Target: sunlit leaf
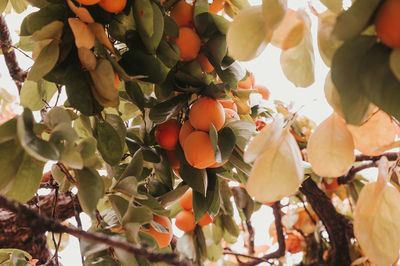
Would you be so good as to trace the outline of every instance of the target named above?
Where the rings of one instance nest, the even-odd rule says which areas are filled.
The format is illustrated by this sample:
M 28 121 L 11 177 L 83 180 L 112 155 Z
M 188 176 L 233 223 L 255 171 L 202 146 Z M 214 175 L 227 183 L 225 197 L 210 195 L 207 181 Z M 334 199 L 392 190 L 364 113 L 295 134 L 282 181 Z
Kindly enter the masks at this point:
M 41 78 L 52 70 L 56 64 L 58 60 L 60 51 L 59 45 L 57 41 L 53 40 L 47 46 L 42 49 L 39 55 L 35 60 L 35 62 L 28 74 L 27 79 L 33 81 L 38 82 Z
M 333 37 L 332 32 L 334 26 L 336 22 L 336 14 L 328 10 L 318 15 L 318 48 L 322 59 L 327 66 L 331 66 L 332 59 L 335 52 L 339 47 L 343 43 Z
M 355 160 L 353 138 L 350 132 L 347 128 L 344 120 L 340 116 L 334 113 L 321 123 L 315 130 L 308 141 L 307 152 L 308 160 L 311 164 L 313 171 L 320 176 L 325 177 L 338 177 L 346 173 L 351 167 Z
M 88 49 L 91 49 L 94 45 L 95 36 L 88 26 L 88 25 L 81 21 L 77 18 L 69 18 L 68 21 L 74 35 L 75 39 L 75 43 L 77 48 L 84 47 Z
M 275 29 L 281 22 L 285 15 L 287 8 L 287 1 L 285 0 L 263 0 L 262 3 L 262 8 L 265 21 L 269 26 L 271 29 Z
M 34 111 L 42 109 L 51 99 L 57 90 L 56 84 L 41 79 L 37 82 L 29 80 L 25 81 L 21 89 L 20 96 L 20 102 L 22 106 L 29 108 Z
M 302 41 L 307 30 L 307 27 L 305 22 L 301 17 L 296 11 L 292 9 L 288 9 L 284 16 L 282 21 L 273 33 L 272 35 L 271 44 L 283 50 L 287 50 L 296 46 Z

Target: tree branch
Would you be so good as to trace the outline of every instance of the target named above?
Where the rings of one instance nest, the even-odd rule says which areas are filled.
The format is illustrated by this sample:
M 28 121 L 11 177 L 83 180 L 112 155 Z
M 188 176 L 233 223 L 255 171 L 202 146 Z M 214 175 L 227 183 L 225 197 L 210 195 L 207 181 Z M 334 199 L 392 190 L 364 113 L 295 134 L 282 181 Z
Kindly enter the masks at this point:
M 398 157 L 399 153 L 397 152 L 387 152 L 377 156 L 370 156 L 361 154 L 356 156 L 356 161 L 376 161 L 380 159 L 381 157 L 386 156 L 389 161 L 393 161 L 397 160 L 399 156 Z
M 27 72 L 20 68 L 16 58 L 15 52 L 12 46 L 12 42 L 9 30 L 5 20 L 4 16 L 0 15 L 0 46 L 5 59 L 6 64 L 9 71 L 10 75 L 14 81 L 17 87 L 19 92 L 20 92 L 22 85 L 26 78 Z
M 331 246 L 328 256 L 327 263 L 330 265 L 344 265 L 342 266 L 350 265 L 351 263 L 348 245 L 350 238 L 354 238 L 352 223 L 345 217 L 337 212 L 331 201 L 322 190 L 321 191 L 311 178 L 307 178 L 302 184 L 300 191 L 306 196 L 307 200 L 311 205 L 313 209 L 324 224 L 329 235 Z
M 164 262 L 173 265 L 180 265 L 187 266 L 192 265 L 189 261 L 180 259 L 178 254 L 172 253 L 159 253 L 144 247 L 134 245 L 124 241 L 118 240 L 114 238 L 97 233 L 87 232 L 76 228 L 68 227 L 49 217 L 41 216 L 35 211 L 15 201 L 10 200 L 3 196 L 0 196 L 0 208 L 3 208 L 15 213 L 18 218 L 23 220 L 30 221 L 30 226 L 34 232 L 42 232 L 49 231 L 59 233 L 67 233 L 76 237 L 91 241 L 105 244 L 111 247 L 121 249 L 137 256 L 140 256 L 152 262 Z
M 253 255 L 255 251 L 254 248 L 254 230 L 250 220 L 247 220 L 246 222 L 247 230 L 249 234 L 248 241 L 249 241 L 248 246 L 248 251 L 249 255 Z
M 351 183 L 354 179 L 355 175 L 360 171 L 377 166 L 376 161 L 371 161 L 373 162 L 364 163 L 356 166 L 352 166 L 352 167 L 345 175 L 338 177 L 337 181 L 339 185 L 340 184 L 346 184 Z

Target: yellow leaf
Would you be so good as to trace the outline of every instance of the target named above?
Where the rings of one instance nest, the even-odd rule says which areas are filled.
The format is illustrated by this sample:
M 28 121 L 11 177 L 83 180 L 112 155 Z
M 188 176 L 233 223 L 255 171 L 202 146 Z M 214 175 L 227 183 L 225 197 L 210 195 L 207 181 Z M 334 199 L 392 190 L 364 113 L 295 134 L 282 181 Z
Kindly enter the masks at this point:
M 279 25 L 284 17 L 287 10 L 287 0 L 263 0 L 262 3 L 262 8 L 265 21 L 270 27 L 272 29 L 274 29 L 279 26 Z
M 341 116 L 343 119 L 344 117 L 340 101 L 340 96 L 337 90 L 337 89 L 333 83 L 331 77 L 331 72 L 328 72 L 328 73 L 325 80 L 324 89 L 325 97 L 329 105 L 333 108 L 334 112 Z
M 75 38 L 75 43 L 77 48 L 84 47 L 88 49 L 91 49 L 94 45 L 95 36 L 91 30 L 89 29 L 88 25 L 84 23 L 77 18 L 69 18 L 68 21 L 71 28 L 74 36 Z
M 295 10 L 291 9 L 287 9 L 287 11 L 281 22 L 277 28 L 273 33 L 272 37 L 271 44 L 283 50 L 289 49 L 298 45 L 302 40 L 306 30 L 306 24 L 304 20 L 302 20 Z
M 400 194 L 398 190 L 384 182 L 388 175 L 387 171 L 380 170 L 378 181 L 364 186 L 360 193 L 355 210 L 354 221 L 354 233 L 360 245 L 363 252 L 371 262 L 377 265 L 392 265 L 397 259 L 399 255 L 400 243 L 400 215 Z M 381 175 L 386 174 L 386 176 Z
M 307 152 L 308 160 L 311 164 L 313 171 L 321 177 L 338 177 L 346 173 L 351 167 L 355 160 L 353 138 L 350 132 L 347 128 L 344 120 L 340 116 L 334 113 L 320 124 L 314 131 L 309 140 L 307 147 Z
M 261 6 L 250 6 L 250 7 L 243 9 L 235 16 L 234 21 L 230 25 L 227 35 L 228 54 L 237 60 L 244 61 L 250 60 L 258 56 L 265 48 L 269 40 L 270 33 L 271 31 L 269 27 L 265 22 Z
M 390 146 L 391 143 L 394 142 L 397 132 L 397 127 L 392 120 L 390 116 L 381 110 L 379 110 L 372 115 L 367 121 L 360 126 L 348 125 L 348 127 L 354 138 L 355 148 L 364 154 L 369 155 L 379 155 L 385 150 L 377 149 L 386 146 Z
M 255 200 L 261 202 L 273 202 L 296 193 L 302 181 L 304 173 L 301 164 L 301 156 L 299 148 L 294 138 L 287 127 L 282 133 L 278 140 L 270 147 L 264 150 L 262 154 L 258 157 L 253 166 L 247 182 L 247 190 L 251 196 L 255 197 Z
M 93 18 L 86 8 L 82 7 L 77 7 L 71 0 L 67 0 L 68 5 L 72 11 L 80 20 L 86 23 L 93 23 L 95 22 Z
M 90 29 L 95 36 L 96 39 L 102 44 L 111 52 L 114 54 L 115 54 L 113 45 L 111 43 L 105 32 L 103 25 L 102 25 L 99 23 L 92 23 L 88 25 Z
M 334 53 L 339 47 L 343 42 L 336 39 L 332 37 L 332 32 L 335 25 L 336 21 L 337 14 L 336 14 L 328 10 L 327 11 L 318 15 L 318 35 L 317 39 L 318 43 L 318 48 L 322 59 L 327 66 L 331 66 L 331 63 Z

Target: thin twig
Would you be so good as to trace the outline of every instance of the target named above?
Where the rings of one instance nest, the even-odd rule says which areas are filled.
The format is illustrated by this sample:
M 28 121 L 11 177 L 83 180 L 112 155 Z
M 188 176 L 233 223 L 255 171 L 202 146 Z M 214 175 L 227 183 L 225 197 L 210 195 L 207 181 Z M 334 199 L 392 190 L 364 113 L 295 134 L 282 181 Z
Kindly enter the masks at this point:
M 253 255 L 255 252 L 254 235 L 254 230 L 250 220 L 247 220 L 246 222 L 247 230 L 249 234 L 248 240 L 249 242 L 248 247 L 248 251 L 249 255 Z
M 134 245 L 127 242 L 119 240 L 114 237 L 103 235 L 99 233 L 87 232 L 74 227 L 67 227 L 52 218 L 44 216 L 40 216 L 37 212 L 15 201 L 10 200 L 3 196 L 0 196 L 0 208 L 3 208 L 16 214 L 20 219 L 29 220 L 31 228 L 35 231 L 40 232 L 48 231 L 60 233 L 67 233 L 78 238 L 84 239 L 95 242 L 105 244 L 111 247 L 120 249 L 133 254 L 144 258 L 151 262 L 163 262 L 172 265 L 177 265 L 188 266 L 193 264 L 185 259 L 180 259 L 178 254 L 172 253 L 159 253 L 145 247 Z
M 363 163 L 359 165 L 355 166 L 354 166 L 344 175 L 338 178 L 337 180 L 338 184 L 346 184 L 351 183 L 354 179 L 356 174 L 361 171 L 369 168 L 376 167 L 377 165 L 376 161 L 371 161 L 373 162 Z

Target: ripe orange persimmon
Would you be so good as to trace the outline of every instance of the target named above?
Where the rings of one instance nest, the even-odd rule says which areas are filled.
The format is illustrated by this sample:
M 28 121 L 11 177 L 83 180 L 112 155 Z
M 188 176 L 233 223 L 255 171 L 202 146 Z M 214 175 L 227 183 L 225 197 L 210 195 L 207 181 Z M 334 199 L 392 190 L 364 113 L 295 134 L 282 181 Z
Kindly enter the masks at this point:
M 202 97 L 196 101 L 192 106 L 189 113 L 189 119 L 192 126 L 196 129 L 206 131 L 208 132 L 212 122 L 217 131 L 218 131 L 222 128 L 225 122 L 225 114 L 224 109 L 220 103 L 216 100 L 212 98 L 208 97 Z
M 203 226 L 207 225 L 211 223 L 215 220 L 215 216 L 214 219 L 211 219 L 210 215 L 207 212 L 203 217 L 198 223 L 198 225 Z
M 214 66 L 210 63 L 208 59 L 203 53 L 199 53 L 197 59 L 200 65 L 202 70 L 207 73 L 211 73 L 214 69 Z
M 127 1 L 128 0 L 100 0 L 99 5 L 106 11 L 111 13 L 115 13 L 123 11 L 126 5 Z
M 379 9 L 375 18 L 375 29 L 380 40 L 386 45 L 390 47 L 395 49 L 400 48 L 400 0 L 386 0 Z
M 267 124 L 263 121 L 261 120 L 257 120 L 255 121 L 256 129 L 257 131 L 261 131 L 266 125 Z
M 231 109 L 232 110 L 236 112 L 238 111 L 237 105 L 235 103 L 232 99 L 221 99 L 223 100 L 218 100 L 219 103 L 225 108 Z
M 179 141 L 182 148 L 184 148 L 184 142 L 187 136 L 194 131 L 194 129 L 189 120 L 188 120 L 184 122 L 180 130 L 179 135 Z
M 224 6 L 225 0 L 215 0 L 210 4 L 208 12 L 209 11 L 211 13 L 217 13 L 224 8 Z
M 115 88 L 119 88 L 119 84 L 120 80 L 119 81 L 119 76 L 115 71 L 114 74 L 114 86 Z
M 98 3 L 99 2 L 101 1 L 99 0 L 77 0 L 75 1 L 83 5 L 94 5 Z
M 211 141 L 208 133 L 201 131 L 193 131 L 185 140 L 184 147 L 185 145 L 184 151 L 185 157 L 189 164 L 194 167 L 200 169 L 204 169 L 216 163 L 215 158 L 214 151 L 212 147 Z
M 166 150 L 165 152 L 167 160 L 169 164 L 172 169 L 179 169 L 180 167 L 180 162 L 176 156 L 174 150 L 168 151 L 170 150 Z
M 238 87 L 244 89 L 250 89 L 254 87 L 255 79 L 254 80 L 254 76 L 251 72 L 250 75 L 243 81 L 239 81 L 238 83 Z
M 52 172 L 51 171 L 47 171 L 49 172 L 44 173 L 41 180 L 42 183 L 48 182 L 50 180 Z
M 301 241 L 300 236 L 292 233 L 288 234 L 287 235 L 287 239 L 286 237 L 285 242 L 286 250 L 291 253 L 296 253 L 301 251 L 302 250 L 301 245 Z
M 160 232 L 156 230 L 150 225 L 150 229 L 146 229 L 142 228 L 141 231 L 142 231 L 149 234 L 153 236 L 158 244 L 159 247 L 161 248 L 165 247 L 169 245 L 172 239 L 173 234 L 171 220 L 170 222 L 169 218 L 163 216 L 153 215 L 153 220 L 157 223 L 162 225 L 168 228 L 169 233 Z
M 176 119 L 170 119 L 165 122 L 157 126 L 154 134 L 157 142 L 160 146 L 166 150 L 170 150 L 170 151 L 174 150 L 178 141 L 178 138 L 180 129 L 180 125 Z
M 175 41 L 178 46 L 179 46 L 181 53 L 180 52 L 180 57 L 182 61 L 189 61 L 195 59 L 198 55 L 200 49 L 201 41 L 199 37 L 195 31 L 188 27 L 183 27 L 179 28 L 179 36 Z
M 225 121 L 228 121 L 232 119 L 235 120 L 240 120 L 240 118 L 238 114 L 234 111 L 230 109 L 226 108 L 224 108 L 225 116 Z
M 267 87 L 260 85 L 254 85 L 255 89 L 257 89 L 258 93 L 260 93 L 262 97 L 264 100 L 268 100 L 270 95 L 270 92 Z
M 208 167 L 209 168 L 217 168 L 225 164 L 228 160 L 225 161 L 221 163 L 216 162 Z
M 188 27 L 192 26 L 193 16 L 194 7 L 193 5 L 188 3 L 184 0 L 179 0 L 173 7 L 170 13 L 170 17 L 175 20 L 176 24 L 177 23 L 178 27 Z
M 189 188 L 179 200 L 179 203 L 181 207 L 185 210 L 189 211 L 193 209 L 193 193 L 191 188 Z
M 195 226 L 195 220 L 194 215 L 191 211 L 183 210 L 177 214 L 175 218 L 176 218 L 175 225 L 181 230 L 185 232 L 189 232 L 194 230 Z

